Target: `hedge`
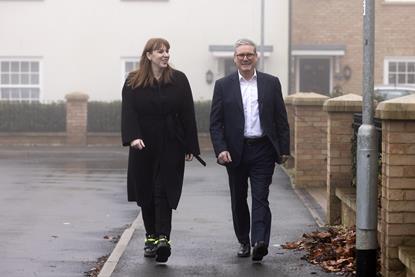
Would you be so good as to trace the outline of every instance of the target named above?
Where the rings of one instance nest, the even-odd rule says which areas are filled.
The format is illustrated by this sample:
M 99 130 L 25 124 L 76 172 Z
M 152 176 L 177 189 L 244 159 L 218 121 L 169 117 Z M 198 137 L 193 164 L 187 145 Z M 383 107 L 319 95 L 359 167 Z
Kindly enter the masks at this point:
M 120 132 L 121 114 L 121 101 L 114 101 L 112 102 L 88 102 L 88 132 Z M 210 111 L 211 101 L 195 101 L 195 111 L 197 124 L 199 132 L 209 132 L 209 115 Z
M 92 101 L 88 103 L 88 107 L 87 130 L 90 132 L 120 132 L 121 128 L 121 101 L 105 102 Z
M 0 102 L 0 132 L 65 132 L 66 128 L 66 111 L 64 102 L 51 103 L 47 104 L 22 102 Z M 92 101 L 88 103 L 87 131 L 92 132 L 120 132 L 121 116 L 121 101 L 105 102 Z M 199 132 L 209 132 L 209 117 L 211 101 L 195 101 L 195 110 L 198 129 Z
M 44 104 L 36 102 L 32 103 L 26 102 L 0 101 L 0 132 L 64 132 L 66 129 L 66 111 L 64 102 L 59 102 Z

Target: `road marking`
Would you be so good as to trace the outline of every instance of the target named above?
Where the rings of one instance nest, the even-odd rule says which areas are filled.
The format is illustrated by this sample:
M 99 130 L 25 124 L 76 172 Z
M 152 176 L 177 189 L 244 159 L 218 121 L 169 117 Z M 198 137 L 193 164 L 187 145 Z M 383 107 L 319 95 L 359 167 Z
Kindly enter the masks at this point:
M 109 257 L 102 268 L 98 276 L 99 277 L 110 277 L 124 252 L 127 247 L 129 242 L 131 239 L 134 232 L 137 228 L 139 224 L 140 220 L 140 213 L 139 213 L 134 221 L 129 228 L 126 229 L 121 236 L 117 244 Z

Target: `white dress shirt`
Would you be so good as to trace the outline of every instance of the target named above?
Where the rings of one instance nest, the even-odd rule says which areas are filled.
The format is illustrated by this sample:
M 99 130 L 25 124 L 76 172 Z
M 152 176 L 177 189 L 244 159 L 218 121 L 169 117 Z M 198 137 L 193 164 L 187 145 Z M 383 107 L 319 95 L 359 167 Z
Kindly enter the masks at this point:
M 242 97 L 243 107 L 245 120 L 244 135 L 247 138 L 254 138 L 263 136 L 263 132 L 260 121 L 259 114 L 258 96 L 257 81 L 257 75 L 255 70 L 254 74 L 250 80 L 246 80 L 238 71 L 239 77 L 240 86 Z

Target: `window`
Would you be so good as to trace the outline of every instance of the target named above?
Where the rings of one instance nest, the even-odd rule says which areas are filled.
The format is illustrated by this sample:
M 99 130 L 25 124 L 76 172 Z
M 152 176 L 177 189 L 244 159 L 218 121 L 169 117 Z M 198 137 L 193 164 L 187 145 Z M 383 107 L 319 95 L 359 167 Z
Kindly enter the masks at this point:
M 383 0 L 387 3 L 415 3 L 415 0 Z
M 40 60 L 24 59 L 0 59 L 0 99 L 3 100 L 30 101 L 39 101 L 41 92 L 40 81 Z
M 384 82 L 385 84 L 402 85 L 415 85 L 415 57 L 409 58 L 403 59 L 404 58 L 396 59 L 389 59 L 385 60 L 385 73 Z
M 237 71 L 237 68 L 232 58 L 225 58 L 224 61 L 224 75 L 226 76 L 232 73 Z
M 127 77 L 129 73 L 137 69 L 138 67 L 138 58 L 123 58 L 122 65 L 122 80 L 123 84 L 124 82 Z

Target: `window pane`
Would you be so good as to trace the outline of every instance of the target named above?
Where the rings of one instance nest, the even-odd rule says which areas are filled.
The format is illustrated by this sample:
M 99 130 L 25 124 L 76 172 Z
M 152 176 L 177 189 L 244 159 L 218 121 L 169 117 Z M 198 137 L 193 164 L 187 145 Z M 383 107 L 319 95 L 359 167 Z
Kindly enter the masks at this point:
M 126 62 L 126 72 L 130 72 L 136 69 L 137 67 L 137 63 L 135 62 Z
M 29 62 L 22 62 L 21 65 L 21 72 L 29 72 Z
M 408 65 L 408 72 L 415 72 L 415 62 L 409 62 Z
M 233 63 L 233 59 L 229 58 L 225 59 L 224 60 L 224 65 L 225 71 L 224 69 L 225 75 L 225 76 L 228 75 L 233 72 L 236 71 L 236 67 L 234 61 Z
M 10 78 L 9 74 L 1 74 L 1 84 L 9 84 L 10 82 Z
M 415 84 L 415 74 L 408 74 L 408 83 L 411 84 Z
M 398 71 L 401 72 L 406 72 L 406 63 L 404 62 L 399 62 L 398 65 Z
M 390 62 L 389 65 L 389 71 L 392 72 L 396 72 L 397 67 L 396 62 Z
M 31 67 L 30 65 L 31 69 L 31 72 L 39 72 L 39 62 L 31 62 Z
M 19 84 L 19 74 L 11 74 L 11 84 Z
M 406 75 L 404 74 L 398 74 L 398 83 L 402 84 L 406 83 L 406 77 L 405 79 Z
M 29 74 L 21 74 L 21 84 L 29 84 Z
M 14 72 L 19 72 L 20 70 L 20 63 L 16 61 L 17 62 L 11 62 L 11 71 Z
M 39 97 L 40 93 L 39 88 L 32 88 L 31 91 L 31 98 L 34 99 L 39 99 Z
M 4 99 L 9 99 L 10 95 L 10 89 L 8 88 L 1 88 L 1 98 Z
M 1 72 L 9 72 L 10 70 L 10 66 L 9 62 L 7 62 L 3 61 L 2 63 L 1 61 Z
M 132 66 L 131 62 L 126 62 L 125 65 L 125 70 L 126 72 L 130 72 L 132 70 Z
M 19 88 L 11 88 L 10 91 L 11 89 L 11 94 L 10 98 L 13 99 L 17 99 L 21 98 L 19 96 Z
M 391 84 L 395 84 L 396 82 L 396 75 L 394 74 L 389 74 L 389 82 L 387 83 Z
M 29 83 L 34 84 L 39 84 L 39 75 L 37 74 L 31 74 L 31 82 Z
M 24 99 L 29 99 L 30 97 L 30 88 L 22 88 L 21 91 L 21 98 Z

